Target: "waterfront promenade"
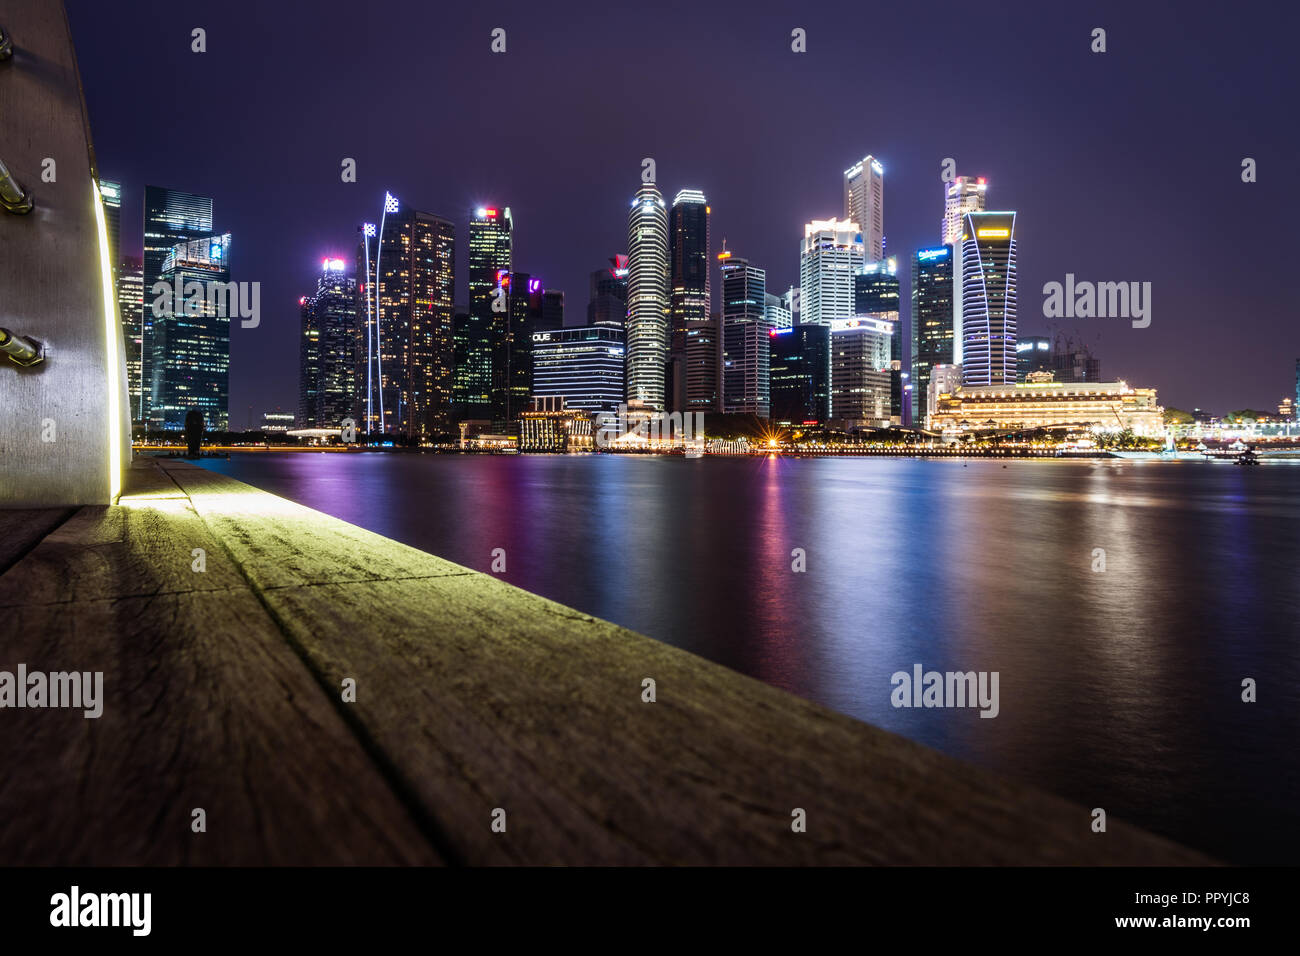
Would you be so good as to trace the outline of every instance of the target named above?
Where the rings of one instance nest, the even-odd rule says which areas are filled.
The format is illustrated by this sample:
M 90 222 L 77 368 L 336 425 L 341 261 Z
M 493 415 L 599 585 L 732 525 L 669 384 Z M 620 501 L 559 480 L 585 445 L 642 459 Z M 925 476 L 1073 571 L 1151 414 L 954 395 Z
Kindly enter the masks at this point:
M 117 505 L 0 512 L 0 608 L 5 634 L 0 670 L 103 671 L 102 717 L 51 708 L 5 710 L 0 759 L 10 770 L 0 788 L 0 860 L 14 864 L 1199 864 L 1205 857 L 1112 819 L 1105 833 L 1092 833 L 1089 809 L 1002 778 L 660 643 L 180 460 L 136 459 Z M 796 809 L 806 812 L 806 833 L 791 828 Z M 655 680 L 655 702 L 642 699 L 646 678 Z M 201 808 L 207 831 L 193 830 Z

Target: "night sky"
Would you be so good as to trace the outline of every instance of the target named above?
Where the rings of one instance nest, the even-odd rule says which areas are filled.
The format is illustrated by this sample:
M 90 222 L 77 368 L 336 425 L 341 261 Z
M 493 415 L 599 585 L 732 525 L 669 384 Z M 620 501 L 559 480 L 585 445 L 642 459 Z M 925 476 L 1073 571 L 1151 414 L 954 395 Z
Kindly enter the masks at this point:
M 1070 331 L 1101 358 L 1104 378 L 1155 386 L 1166 406 L 1269 410 L 1294 389 L 1294 363 L 1300 352 L 1293 233 L 1299 205 L 1293 168 L 1300 158 L 1294 42 L 1300 15 L 1293 5 L 1081 3 L 679 3 L 453 4 L 433 2 L 68 2 L 101 175 L 123 182 L 123 251 L 140 253 L 143 186 L 148 182 L 213 196 L 216 228 L 232 233 L 232 280 L 263 283 L 260 328 L 232 327 L 231 423 L 236 429 L 274 409 L 296 410 L 298 298 L 312 290 L 323 256 L 353 257 L 358 222 L 378 219 L 384 192 L 458 223 L 457 303 L 466 302 L 465 242 L 469 210 L 480 204 L 511 206 L 516 222 L 516 267 L 565 292 L 569 325 L 585 318 L 588 273 L 626 249 L 626 215 L 644 157 L 653 157 L 667 202 L 683 186 L 703 189 L 713 209 L 713 241 L 767 269 L 769 292 L 797 282 L 799 240 L 806 220 L 842 215 L 842 171 L 869 152 L 884 164 L 886 249 L 903 265 L 914 249 L 936 244 L 942 211 L 941 160 L 955 157 L 958 173 L 988 177 L 990 209 L 1017 210 L 1020 335 Z M 1079 280 L 1152 282 L 1152 323 L 1144 330 L 1122 319 L 1044 320 L 1041 287 L 1069 272 Z M 340 182 L 342 158 L 358 160 L 358 183 Z M 1258 161 L 1258 183 L 1241 183 L 1242 157 Z M 1106 28 L 1108 53 L 1090 53 L 1091 30 Z M 507 30 L 507 53 L 489 52 L 492 28 Z M 207 29 L 207 53 L 190 52 L 192 28 Z M 794 27 L 807 30 L 807 54 L 789 50 Z

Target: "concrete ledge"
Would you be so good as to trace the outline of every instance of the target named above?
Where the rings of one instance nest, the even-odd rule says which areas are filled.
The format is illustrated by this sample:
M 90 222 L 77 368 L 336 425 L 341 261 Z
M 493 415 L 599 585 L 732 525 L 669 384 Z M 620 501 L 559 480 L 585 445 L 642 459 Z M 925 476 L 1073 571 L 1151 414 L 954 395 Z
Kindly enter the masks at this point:
M 96 722 L 53 711 L 3 711 L 0 760 L 24 772 L 0 788 L 0 858 L 13 863 L 148 862 L 350 862 L 512 864 L 1063 864 L 1198 865 L 1208 858 L 1112 819 L 1105 834 L 1092 834 L 1088 809 L 989 773 L 662 644 L 187 463 L 137 461 L 129 492 L 115 508 L 83 508 L 0 578 L 0 613 L 20 636 L 0 666 L 105 671 L 105 716 Z M 194 805 L 208 810 L 209 833 L 192 835 L 187 821 Z M 807 833 L 791 832 L 792 809 L 807 811 Z M 657 703 L 642 703 L 641 680 L 657 681 Z M 192 549 L 205 548 L 207 571 L 191 571 Z M 356 702 L 340 699 L 344 679 L 356 680 Z M 506 833 L 490 827 L 496 807 L 506 810 Z

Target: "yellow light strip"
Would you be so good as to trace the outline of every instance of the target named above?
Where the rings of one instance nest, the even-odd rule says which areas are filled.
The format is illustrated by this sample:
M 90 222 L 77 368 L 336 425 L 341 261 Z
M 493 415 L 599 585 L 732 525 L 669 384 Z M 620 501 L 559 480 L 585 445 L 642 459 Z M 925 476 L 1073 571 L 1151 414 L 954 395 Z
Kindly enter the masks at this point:
M 112 278 L 106 222 L 101 195 L 97 183 L 92 180 L 93 197 L 99 244 L 101 280 L 104 298 L 104 318 L 106 337 L 106 358 L 108 427 L 106 431 L 109 447 L 109 493 L 110 503 L 114 503 L 120 494 L 122 473 L 120 430 L 119 375 L 116 348 L 118 329 L 118 319 Z

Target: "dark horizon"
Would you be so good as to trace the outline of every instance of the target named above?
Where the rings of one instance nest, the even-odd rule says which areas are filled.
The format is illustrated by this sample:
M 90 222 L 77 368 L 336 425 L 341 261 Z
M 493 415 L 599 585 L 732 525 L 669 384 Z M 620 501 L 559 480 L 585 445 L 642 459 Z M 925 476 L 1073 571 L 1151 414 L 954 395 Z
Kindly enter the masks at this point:
M 1287 161 L 1300 147 L 1279 77 L 1287 74 L 1286 13 L 1228 18 L 1207 4 L 1139 10 L 1108 3 L 1086 12 L 1016 5 L 975 15 L 964 9 L 868 10 L 843 2 L 802 9 L 778 4 L 660 5 L 653 15 L 587 3 L 556 14 L 516 3 L 451 19 L 424 5 L 316 3 L 311 14 L 244 2 L 194 10 L 152 1 L 119 9 L 68 0 L 101 176 L 123 183 L 122 252 L 139 254 L 144 185 L 168 186 L 213 197 L 215 229 L 232 234 L 232 280 L 263 282 L 261 327 L 231 329 L 231 427 L 277 409 L 296 410 L 298 298 L 311 291 L 322 257 L 353 258 L 358 223 L 377 219 L 384 192 L 457 223 L 457 302 L 465 302 L 467 221 L 476 205 L 510 205 L 516 220 L 517 267 L 566 292 L 566 323 L 585 317 L 588 274 L 626 247 L 626 212 L 645 156 L 654 157 L 666 201 L 682 188 L 701 188 L 713 208 L 712 238 L 767 270 L 770 292 L 795 283 L 803 223 L 842 214 L 841 172 L 868 152 L 885 164 L 885 254 L 898 256 L 906 296 L 910 253 L 937 243 L 942 207 L 941 160 L 953 156 L 959 173 L 989 179 L 989 208 L 1018 211 L 1019 335 L 1071 331 L 1101 359 L 1103 377 L 1156 388 L 1165 407 L 1272 410 L 1294 387 L 1295 358 L 1300 354 L 1289 276 L 1260 251 L 1286 247 Z M 1081 280 L 1152 282 L 1152 324 L 1141 330 L 1120 319 L 1046 320 L 1041 287 L 1069 272 Z M 1091 30 L 1107 29 L 1108 53 L 1089 52 Z M 208 53 L 190 52 L 190 29 L 206 29 Z M 357 159 L 358 183 L 339 181 L 343 157 Z M 807 30 L 808 53 L 790 52 L 792 28 Z M 507 53 L 490 53 L 491 30 L 507 29 Z M 1241 183 L 1241 159 L 1257 161 L 1259 182 Z M 123 58 L 122 36 L 153 58 Z M 1235 76 L 1217 75 L 1216 63 L 1234 63 Z

